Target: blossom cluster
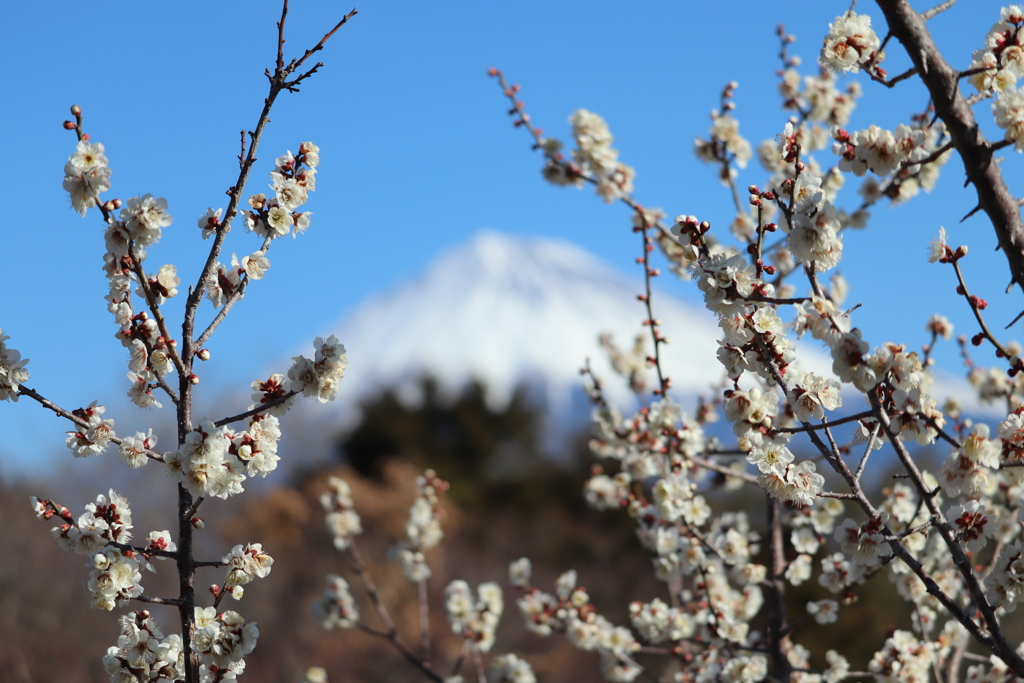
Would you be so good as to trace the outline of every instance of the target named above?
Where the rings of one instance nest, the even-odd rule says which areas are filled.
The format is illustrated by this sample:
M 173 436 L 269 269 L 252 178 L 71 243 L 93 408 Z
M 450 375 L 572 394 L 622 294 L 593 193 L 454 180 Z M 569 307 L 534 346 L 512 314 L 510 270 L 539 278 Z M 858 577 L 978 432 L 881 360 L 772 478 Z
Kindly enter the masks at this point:
M 19 385 L 27 381 L 30 373 L 25 369 L 28 359 L 22 359 L 20 353 L 15 349 L 8 347 L 6 341 L 11 338 L 3 333 L 0 328 L 0 400 L 8 400 L 17 401 Z
M 574 112 L 569 118 L 573 136 L 577 146 L 572 152 L 572 162 L 567 161 L 561 151 L 563 144 L 555 138 L 541 138 L 538 145 L 544 151 L 546 162 L 542 172 L 545 179 L 556 185 L 582 187 L 588 179 L 594 183 L 597 195 L 608 203 L 629 195 L 633 191 L 634 169 L 618 160 L 618 151 L 612 147 L 613 137 L 604 119 L 595 113 L 581 109 Z
M 76 520 L 67 509 L 51 501 L 44 501 L 35 497 L 30 497 L 30 502 L 37 517 L 48 520 L 57 516 L 63 523 L 51 529 L 51 534 L 62 549 L 78 554 L 88 556 L 100 551 L 110 542 L 125 543 L 131 540 L 132 514 L 128 501 L 122 496 L 111 489 L 107 495 L 99 494 L 94 503 L 87 504 L 83 513 Z
M 426 561 L 424 553 L 438 545 L 444 536 L 440 523 L 442 512 L 439 505 L 439 494 L 448 489 L 448 484 L 437 476 L 433 470 L 428 469 L 416 479 L 417 495 L 409 511 L 409 518 L 406 529 L 408 541 L 397 553 L 405 575 L 410 581 L 417 582 L 424 581 L 431 576 L 431 570 Z
M 138 562 L 131 551 L 124 552 L 116 548 L 107 547 L 94 554 L 85 566 L 93 568 L 85 585 L 86 599 L 89 605 L 95 608 L 110 611 L 116 606 L 122 606 L 143 593 Z
M 989 30 L 984 38 L 985 47 L 974 52 L 968 80 L 979 92 L 1002 92 L 1008 89 L 1013 90 L 1018 79 L 1024 75 L 1024 9 L 1017 4 L 1001 8 L 1000 19 Z
M 271 172 L 273 197 L 268 199 L 265 194 L 257 194 L 250 197 L 249 202 L 251 209 L 243 212 L 247 229 L 269 240 L 287 235 L 290 231 L 295 238 L 307 229 L 310 223 L 310 212 L 299 212 L 295 210 L 307 201 L 308 193 L 315 190 L 316 168 L 319 164 L 319 147 L 311 142 L 305 142 L 300 145 L 298 155 L 293 155 L 290 151 L 275 160 L 275 169 Z M 200 218 L 200 227 L 204 229 L 204 237 L 208 236 L 211 216 L 205 216 L 206 224 Z
M 313 398 L 322 403 L 334 400 L 337 395 L 339 384 L 348 363 L 344 347 L 334 334 L 325 339 L 318 337 L 313 341 L 317 351 L 313 360 L 301 356 L 293 357 L 291 366 L 288 371 L 289 390 Z
M 230 568 L 225 582 L 225 586 L 237 588 L 247 584 L 255 578 L 264 578 L 269 575 L 274 559 L 268 554 L 263 551 L 261 543 L 243 545 L 239 544 L 233 547 L 230 553 L 223 558 L 223 562 Z M 236 599 L 240 597 L 235 590 L 232 594 Z
M 164 454 L 163 463 L 164 471 L 195 496 L 211 496 L 226 498 L 243 492 L 242 484 L 247 477 L 264 477 L 276 468 L 279 458 L 277 450 L 281 432 L 278 419 L 273 415 L 257 413 L 250 418 L 248 430 L 236 432 L 226 427 L 219 427 L 210 420 L 205 420 L 195 429 L 189 432 L 178 449 Z
M 183 644 L 179 634 L 165 635 L 148 610 L 127 613 L 119 618 L 121 630 L 117 645 L 109 647 L 103 659 L 103 665 L 112 683 L 172 681 L 183 679 L 185 674 Z
M 75 153 L 71 155 L 65 165 L 63 187 L 69 194 L 72 208 L 84 217 L 89 208 L 97 206 L 100 194 L 110 189 L 110 170 L 102 143 L 92 143 L 84 136 L 77 144 Z
M 736 168 L 743 169 L 752 157 L 751 144 L 739 134 L 739 123 L 729 112 L 733 103 L 728 101 L 738 84 L 733 82 L 727 85 L 723 98 L 726 102 L 727 110 L 723 112 L 714 109 L 710 115 L 712 122 L 708 139 L 698 138 L 694 141 L 695 156 L 706 163 L 721 163 L 723 170 L 722 180 L 726 185 L 738 175 Z
M 363 532 L 360 516 L 355 510 L 351 494 L 351 488 L 346 481 L 338 477 L 332 476 L 328 482 L 331 490 L 322 494 L 320 498 L 321 505 L 327 514 L 326 519 L 326 526 L 333 539 L 333 543 L 338 550 L 344 550 L 348 549 L 352 537 Z
M 466 637 L 479 652 L 488 652 L 494 644 L 495 630 L 502 614 L 504 605 L 502 591 L 499 585 L 493 581 L 478 585 L 475 598 L 469 584 L 462 580 L 453 580 L 446 589 L 446 608 L 453 633 Z
M 529 663 L 514 654 L 511 653 L 494 657 L 490 663 L 488 680 L 492 683 L 536 683 L 536 677 Z
M 113 429 L 114 419 L 104 419 L 105 408 L 94 401 L 88 407 L 74 410 L 72 414 L 81 421 L 77 430 L 70 432 L 65 442 L 75 457 L 86 457 L 104 452 L 112 437 L 116 436 Z
M 859 15 L 850 10 L 833 21 L 829 26 L 820 55 L 820 60 L 823 65 L 836 72 L 857 72 L 864 68 L 877 65 L 885 56 L 879 52 L 880 40 L 872 28 L 870 17 L 866 15 Z
M 557 579 L 554 594 L 541 591 L 530 584 L 531 565 L 527 558 L 522 558 L 509 565 L 510 582 L 524 593 L 517 603 L 528 630 L 542 636 L 548 636 L 555 632 L 564 633 L 575 646 L 581 649 L 598 653 L 602 672 L 606 680 L 627 683 L 635 679 L 643 670 L 631 657 L 641 647 L 628 628 L 614 625 L 596 612 L 585 589 L 576 585 L 577 573 L 573 569 L 564 573 Z
M 112 683 L 129 683 L 185 680 L 184 648 L 181 636 L 174 634 L 166 636 L 147 610 L 127 613 L 120 618 L 121 630 L 117 645 L 108 648 L 103 664 Z M 236 612 L 229 610 L 218 613 L 216 609 L 195 607 L 196 634 L 192 642 L 192 652 L 198 654 L 200 663 L 200 680 L 204 682 L 235 680 L 245 669 L 244 657 L 254 649 L 259 633 L 255 623 L 248 623 Z
M 255 647 L 259 633 L 256 623 L 248 623 L 237 612 L 230 610 L 219 612 L 213 606 L 203 608 L 195 607 L 196 634 L 194 640 L 194 651 L 199 654 L 201 666 L 211 672 L 215 672 L 222 678 L 229 671 L 236 676 L 244 670 L 244 657 L 252 651 Z
M 351 628 L 359 621 L 359 613 L 348 584 L 345 579 L 337 575 L 329 575 L 327 579 L 328 586 L 320 600 L 314 604 L 314 613 L 320 626 L 325 629 L 342 628 Z

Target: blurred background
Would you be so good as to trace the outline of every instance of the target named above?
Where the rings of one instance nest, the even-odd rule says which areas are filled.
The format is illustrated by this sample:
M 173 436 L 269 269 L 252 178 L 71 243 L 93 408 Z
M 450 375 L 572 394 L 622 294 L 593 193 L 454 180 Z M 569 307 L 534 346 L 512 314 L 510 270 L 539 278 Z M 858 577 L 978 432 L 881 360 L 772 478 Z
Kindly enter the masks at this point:
M 309 139 L 321 147 L 310 232 L 272 245 L 268 277 L 252 286 L 209 344 L 213 359 L 201 367 L 199 415 L 234 414 L 248 405 L 249 382 L 287 369 L 291 355 L 312 353 L 312 337 L 336 333 L 349 350 L 349 378 L 336 406 L 300 403 L 285 421 L 282 471 L 244 497 L 210 503 L 210 552 L 218 557 L 234 543 L 260 540 L 277 561 L 270 579 L 252 587 L 241 607 L 263 633 L 246 679 L 290 680 L 307 665 L 322 664 L 336 680 L 399 680 L 404 664 L 364 633 L 317 634 L 308 607 L 342 561 L 330 547 L 315 500 L 329 471 L 353 480 L 368 530 L 367 556 L 375 557 L 394 606 L 409 604 L 397 565 L 385 561 L 404 524 L 417 468 L 431 466 L 453 483 L 446 546 L 435 554 L 434 604 L 450 579 L 503 580 L 508 561 L 530 554 L 542 583 L 575 566 L 607 617 L 621 624 L 628 599 L 650 599 L 658 590 L 625 518 L 584 511 L 579 491 L 593 461 L 585 449 L 588 410 L 576 374 L 587 356 L 602 363 L 598 335 L 607 331 L 624 348 L 641 329 L 639 245 L 625 206 L 606 206 L 587 190 L 554 188 L 540 179 L 541 160 L 525 132 L 511 127 L 506 101 L 486 70 L 498 66 L 516 84 L 535 125 L 568 142 L 567 116 L 582 107 L 606 117 L 623 161 L 637 168 L 636 200 L 708 220 L 723 233 L 733 217 L 728 191 L 693 155 L 693 138 L 705 135 L 724 84 L 735 79 L 739 130 L 755 145 L 780 133 L 788 115 L 779 109 L 776 24 L 797 36 L 790 52 L 804 57 L 803 73 L 811 75 L 826 27 L 848 4 L 812 2 L 642 3 L 628 7 L 608 1 L 413 3 L 369 0 L 316 57 L 326 65 L 296 93 L 280 96 L 248 191 L 264 191 L 275 157 Z M 102 224 L 95 211 L 80 219 L 61 188 L 62 165 L 74 148 L 74 134 L 60 129 L 71 104 L 83 106 L 86 132 L 105 145 L 113 172 L 111 196 L 157 195 L 168 199 L 174 222 L 150 254 L 150 264 L 175 263 L 184 287 L 197 276 L 205 254 L 196 221 L 208 207 L 221 207 L 237 174 L 239 131 L 254 127 L 267 87 L 262 71 L 273 64 L 279 4 L 228 1 L 217 3 L 10 4 L 0 53 L 14 74 L 0 103 L 0 124 L 10 145 L 29 140 L 34 150 L 8 179 L 13 213 L 0 227 L 7 257 L 0 275 L 0 326 L 29 363 L 30 386 L 69 410 L 100 400 L 121 434 L 154 425 L 162 448 L 173 447 L 170 412 L 141 413 L 125 398 L 127 359 L 104 301 Z M 0 668 L 17 680 L 105 681 L 98 658 L 117 638 L 113 619 L 87 609 L 80 597 L 81 560 L 61 553 L 27 507 L 28 494 L 54 497 L 75 510 L 112 486 L 137 501 L 138 529 L 170 527 L 172 486 L 153 468 L 129 474 L 112 454 L 77 462 L 63 446 L 66 425 L 28 399 L 0 406 L 0 467 L 6 548 L 0 563 Z M 950 270 L 926 262 L 925 245 L 944 224 L 953 243 L 972 247 L 964 266 L 972 291 L 988 299 L 994 327 L 1008 323 L 1021 309 L 1019 292 L 1002 295 L 1009 274 L 984 215 L 959 222 L 975 205 L 957 160 L 951 161 L 934 191 L 893 209 L 877 206 L 869 230 L 846 235 L 841 270 L 851 284 L 856 323 L 873 345 L 892 339 L 920 347 L 927 317 L 941 311 L 966 335 L 975 332 Z M 665 360 L 687 402 L 715 377 L 706 355 L 718 335 L 693 286 L 661 276 L 653 305 L 673 340 Z M 929 23 L 948 61 L 964 69 L 998 15 L 998 5 L 963 4 Z M 912 79 L 891 91 L 870 82 L 848 128 L 894 127 L 928 105 L 925 90 Z M 529 656 L 546 681 L 596 663 L 590 656 L 567 668 L 570 647 L 522 634 L 510 601 L 498 641 Z M 288 56 L 310 47 L 351 8 L 331 2 L 293 2 L 286 27 Z M 257 249 L 255 236 L 233 231 L 223 260 Z M 954 345 L 946 343 L 935 356 L 953 377 L 963 369 Z M 1020 161 L 1008 150 L 1003 170 L 1011 187 L 1022 187 Z M 910 64 L 899 45 L 891 44 L 885 66 L 895 75 Z M 989 139 L 1001 138 L 983 102 L 975 109 Z M 754 162 L 737 180 L 741 188 L 766 178 Z M 631 395 L 608 377 L 608 388 L 628 410 Z M 721 504 L 759 509 L 762 502 L 722 496 Z M 854 207 L 858 183 L 849 182 L 838 203 Z M 181 311 L 182 295 L 167 306 L 171 318 Z M 858 6 L 884 27 L 874 5 Z M 436 633 L 448 630 L 437 611 Z

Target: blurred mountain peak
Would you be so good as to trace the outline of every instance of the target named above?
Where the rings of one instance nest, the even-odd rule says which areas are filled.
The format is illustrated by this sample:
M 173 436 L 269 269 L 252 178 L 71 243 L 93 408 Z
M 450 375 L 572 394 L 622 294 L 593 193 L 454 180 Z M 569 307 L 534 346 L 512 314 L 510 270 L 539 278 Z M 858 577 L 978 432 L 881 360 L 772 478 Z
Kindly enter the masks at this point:
M 647 313 L 635 297 L 644 288 L 641 279 L 627 277 L 581 247 L 564 240 L 507 234 L 485 229 L 465 243 L 441 254 L 423 273 L 370 300 L 326 330 L 337 335 L 346 346 L 349 362 L 346 380 L 351 395 L 364 396 L 395 386 L 408 401 L 417 401 L 420 376 L 428 375 L 436 379 L 442 392 L 453 395 L 474 379 L 484 385 L 489 406 L 505 407 L 519 385 L 528 385 L 554 413 L 561 412 L 577 400 L 582 382 L 579 371 L 588 357 L 611 399 L 620 403 L 632 403 L 632 392 L 614 374 L 597 338 L 609 332 L 621 348 L 630 349 L 637 335 L 644 335 L 650 349 L 649 330 L 641 324 Z M 714 358 L 719 331 L 711 314 L 660 292 L 653 303 L 672 343 L 664 350 L 665 366 L 681 394 L 695 394 L 722 376 L 715 364 L 694 364 L 692 358 Z

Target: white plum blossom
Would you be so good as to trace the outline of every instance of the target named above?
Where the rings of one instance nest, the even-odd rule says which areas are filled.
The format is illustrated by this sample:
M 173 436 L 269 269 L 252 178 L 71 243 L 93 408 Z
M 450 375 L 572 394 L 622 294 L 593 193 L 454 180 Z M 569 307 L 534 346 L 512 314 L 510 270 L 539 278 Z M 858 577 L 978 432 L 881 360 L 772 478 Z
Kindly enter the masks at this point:
M 270 555 L 264 552 L 260 543 L 234 546 L 229 554 L 225 555 L 222 561 L 230 568 L 225 582 L 226 586 L 240 586 L 248 583 L 255 578 L 264 578 L 269 575 L 274 561 Z
M 264 252 L 261 250 L 255 252 L 249 256 L 244 257 L 241 261 L 241 266 L 249 279 L 257 280 L 262 279 L 266 272 L 270 266 L 270 261 L 265 257 Z
M 68 432 L 68 436 L 65 443 L 72 451 L 75 457 L 86 457 L 104 452 L 115 434 L 113 428 L 114 420 L 101 418 L 106 408 L 94 402 L 86 408 L 73 411 L 74 415 L 85 422 L 84 426 L 80 423 L 77 431 Z
M 258 629 L 255 623 L 248 623 L 236 612 L 228 610 L 218 613 L 214 607 L 202 608 L 196 606 L 196 632 L 193 642 L 195 651 L 199 654 L 201 663 L 209 667 L 215 666 L 220 670 L 229 670 L 239 674 L 244 667 L 244 657 L 254 649 L 259 635 Z
M 351 628 L 359 621 L 359 613 L 347 582 L 341 577 L 337 575 L 329 575 L 327 579 L 328 586 L 322 597 L 314 606 L 314 614 L 323 629 L 343 628 Z
M 350 486 L 345 480 L 332 475 L 328 480 L 331 490 L 322 494 L 319 501 L 326 514 L 326 525 L 333 538 L 333 543 L 338 550 L 348 550 L 352 537 L 363 532 L 361 520 L 358 514 L 354 509 Z
M 525 556 L 509 564 L 509 581 L 512 585 L 520 588 L 524 588 L 528 587 L 531 579 L 532 567 L 530 560 Z
M 204 214 L 198 220 L 198 226 L 202 231 L 202 238 L 206 240 L 217 231 L 221 224 L 220 219 L 223 209 L 219 208 L 215 210 L 209 207 Z
M 791 404 L 798 420 L 802 422 L 808 422 L 812 420 L 821 420 L 824 416 L 824 410 L 834 410 L 842 405 L 842 400 L 840 392 L 841 386 L 837 381 L 820 376 L 810 371 L 798 382 L 793 384 L 787 397 Z
M 101 143 L 92 143 L 84 138 L 77 143 L 76 150 L 69 158 L 64 168 L 63 189 L 69 193 L 72 208 L 84 217 L 88 208 L 98 205 L 99 194 L 110 189 L 110 179 L 111 171 Z
M 160 238 L 162 229 L 172 224 L 172 218 L 167 212 L 168 203 L 166 199 L 153 197 L 150 193 L 139 197 L 132 197 L 127 200 L 125 207 L 121 209 L 120 217 L 128 236 L 138 247 L 146 247 L 156 242 Z
M 1005 131 L 1004 139 L 1013 143 L 1018 152 L 1024 151 L 1024 92 L 1018 88 L 1008 87 L 1000 91 L 992 107 L 996 125 Z
M 146 451 L 152 451 L 157 442 L 157 438 L 153 435 L 151 427 L 147 433 L 137 432 L 132 436 L 122 437 L 122 441 L 119 447 L 119 455 L 122 461 L 130 468 L 137 469 L 147 464 L 149 459 Z
M 225 499 L 242 491 L 242 483 L 246 476 L 245 467 L 239 459 L 229 453 L 231 439 L 223 429 L 206 420 L 197 428 L 188 433 L 183 444 L 177 451 L 165 454 L 165 471 L 183 485 L 194 496 L 213 496 Z
M 569 119 L 578 148 L 573 151 L 573 160 L 576 167 L 575 174 L 593 177 L 597 194 L 605 201 L 609 203 L 630 194 L 633 188 L 634 169 L 618 161 L 618 152 L 611 146 L 613 138 L 603 118 L 590 111 L 579 109 L 574 112 Z M 557 184 L 576 184 L 573 178 L 562 173 L 546 171 L 544 176 Z
M 92 607 L 109 611 L 142 594 L 141 575 L 138 562 L 134 559 L 125 555 L 117 548 L 107 547 L 93 554 L 90 562 L 85 565 L 93 568 L 85 585 L 87 602 Z
M 335 399 L 339 388 L 339 382 L 343 375 L 348 362 L 345 353 L 345 348 L 333 334 L 325 340 L 318 336 L 314 341 L 314 345 L 317 349 L 314 361 L 301 356 L 293 357 L 291 366 L 288 372 L 290 390 L 315 399 L 322 404 Z
M 513 654 L 507 654 L 492 658 L 489 667 L 488 683 L 536 683 L 536 678 L 529 663 Z
M 825 37 L 819 60 L 826 67 L 836 72 L 850 71 L 857 72 L 875 58 L 875 64 L 881 61 L 881 56 L 876 57 L 881 42 L 871 27 L 870 16 L 854 14 L 851 10 L 833 20 L 829 27 L 829 32 Z
M 480 584 L 475 599 L 470 587 L 464 580 L 454 580 L 446 587 L 446 606 L 453 633 L 468 637 L 473 647 L 481 652 L 488 652 L 494 643 L 495 630 L 503 610 L 503 597 L 501 587 L 492 582 Z
M 20 353 L 16 350 L 7 346 L 6 342 L 10 337 L 4 334 L 0 327 L 0 399 L 5 400 L 17 401 L 19 385 L 29 380 L 29 372 L 24 368 L 29 359 L 22 359 Z

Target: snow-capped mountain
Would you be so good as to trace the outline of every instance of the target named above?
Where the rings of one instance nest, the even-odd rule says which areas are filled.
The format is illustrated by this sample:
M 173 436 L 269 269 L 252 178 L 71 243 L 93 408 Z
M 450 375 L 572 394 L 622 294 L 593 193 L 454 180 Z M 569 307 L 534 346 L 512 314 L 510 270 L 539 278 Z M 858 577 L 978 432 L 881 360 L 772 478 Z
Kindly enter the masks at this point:
M 337 402 L 321 406 L 307 405 L 300 415 L 300 431 L 310 434 L 345 431 L 359 420 L 357 402 L 393 388 L 411 405 L 418 403 L 421 376 L 435 378 L 442 395 L 454 396 L 470 381 L 479 379 L 493 408 L 503 408 L 521 385 L 528 385 L 529 397 L 545 404 L 545 432 L 553 453 L 559 453 L 564 439 L 583 427 L 590 410 L 579 371 L 586 358 L 603 382 L 604 394 L 626 414 L 636 409 L 638 402 L 624 380 L 615 374 L 597 338 L 611 332 L 618 347 L 628 350 L 639 333 L 649 342 L 649 329 L 641 325 L 647 311 L 636 295 L 643 290 L 642 278 L 629 278 L 576 245 L 561 240 L 515 236 L 488 231 L 438 257 L 421 275 L 401 283 L 390 291 L 368 299 L 352 313 L 321 330 L 324 337 L 335 333 L 345 346 L 349 363 Z M 654 308 L 670 343 L 662 349 L 663 368 L 673 381 L 672 396 L 689 411 L 697 394 L 710 395 L 725 373 L 716 356 L 721 332 L 712 313 L 655 289 Z M 989 413 L 972 398 L 974 393 L 963 379 L 938 373 L 930 392 L 941 402 L 948 396 L 957 396 L 968 412 Z M 796 343 L 801 367 L 831 377 L 831 359 L 817 341 L 807 338 Z M 327 440 L 313 438 L 302 440 L 295 459 L 325 459 L 333 452 Z M 867 407 L 864 397 L 846 385 L 839 414 L 851 414 Z M 651 374 L 648 387 L 657 381 Z
M 412 399 L 417 385 L 413 380 L 427 372 L 438 380 L 442 390 L 457 391 L 470 379 L 479 379 L 488 390 L 487 399 L 495 407 L 506 404 L 519 383 L 527 382 L 540 390 L 550 409 L 557 412 L 569 405 L 581 386 L 580 368 L 588 357 L 612 399 L 628 403 L 632 392 L 615 377 L 597 339 L 601 333 L 611 333 L 618 347 L 630 350 L 637 335 L 642 333 L 650 350 L 649 330 L 641 325 L 647 313 L 635 296 L 643 290 L 640 278 L 630 279 L 576 245 L 555 239 L 511 236 L 489 231 L 477 234 L 469 243 L 441 255 L 425 273 L 386 294 L 367 301 L 355 313 L 324 330 L 337 335 L 346 346 L 349 363 L 345 381 L 350 392 L 361 395 L 390 386 L 404 388 Z M 721 367 L 714 361 L 720 332 L 711 314 L 660 292 L 653 301 L 665 335 L 669 337 L 663 365 L 679 394 L 695 394 L 721 378 Z

